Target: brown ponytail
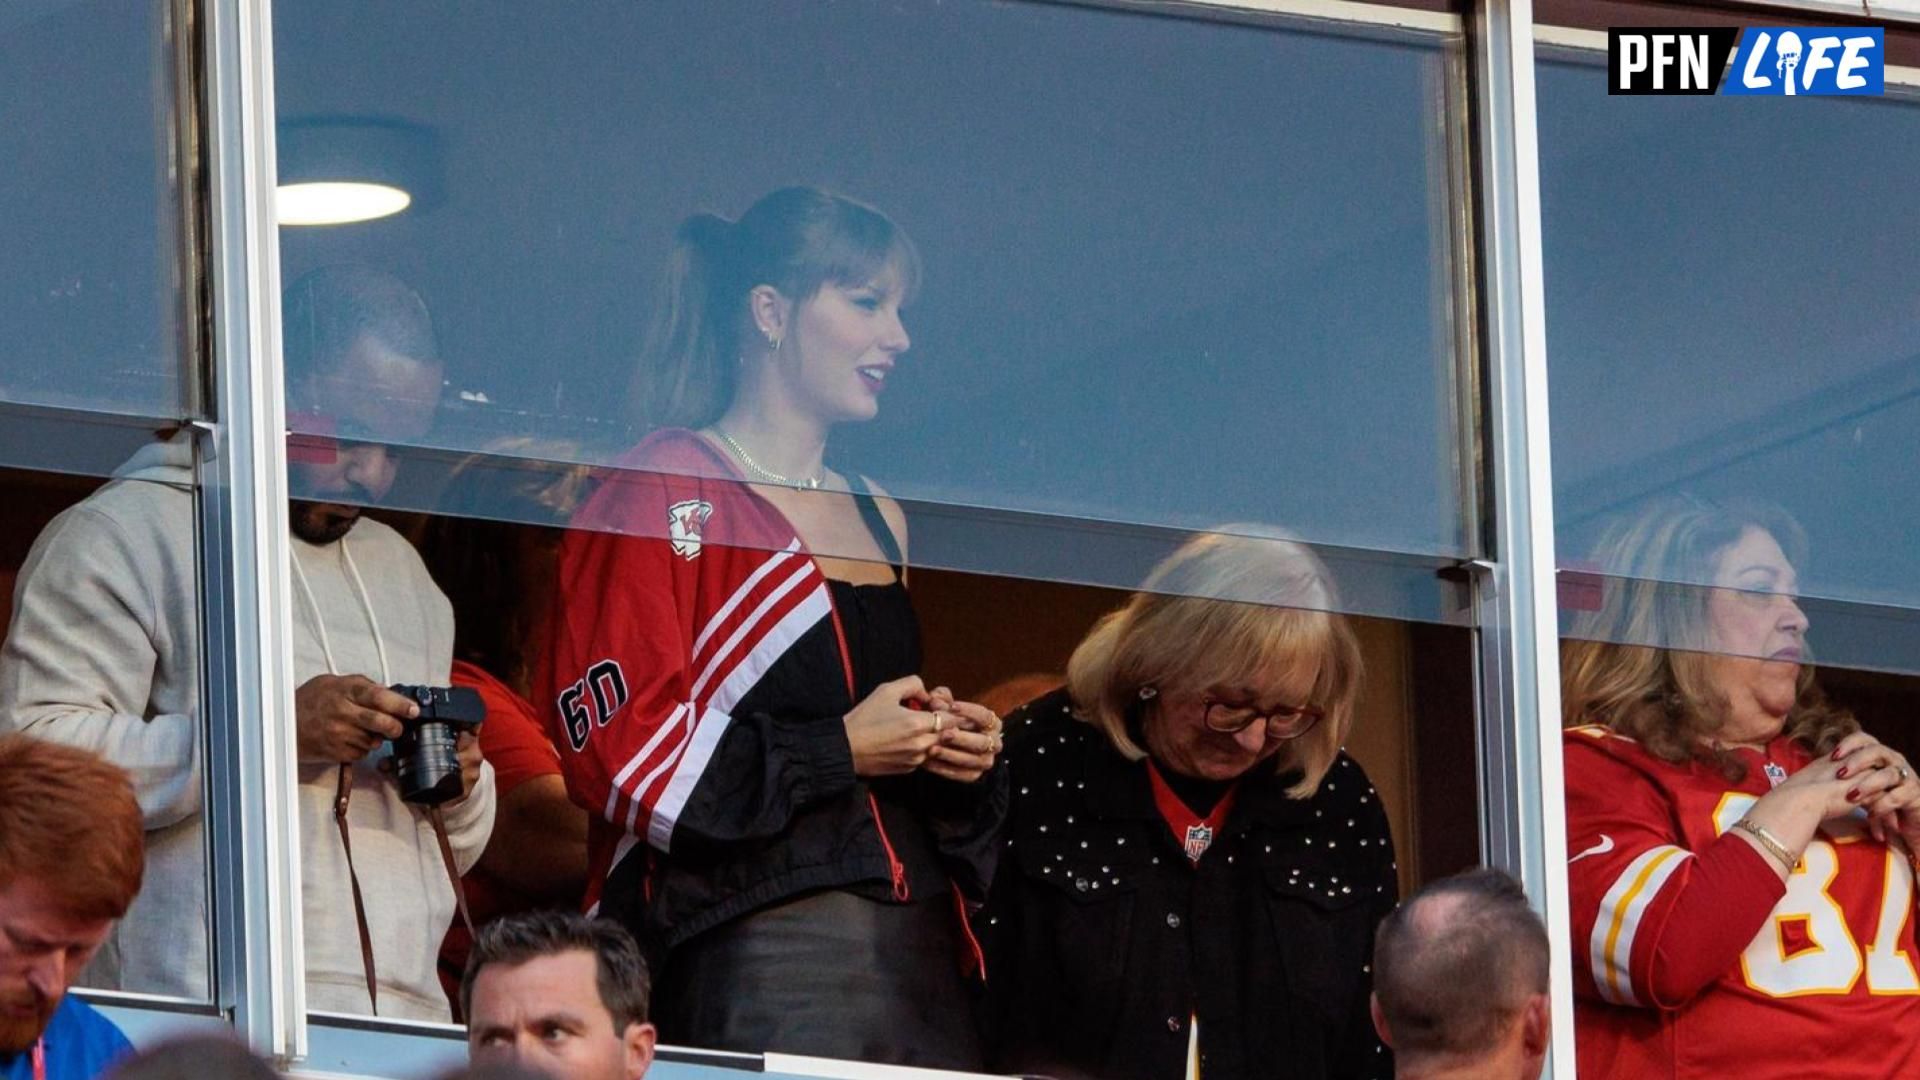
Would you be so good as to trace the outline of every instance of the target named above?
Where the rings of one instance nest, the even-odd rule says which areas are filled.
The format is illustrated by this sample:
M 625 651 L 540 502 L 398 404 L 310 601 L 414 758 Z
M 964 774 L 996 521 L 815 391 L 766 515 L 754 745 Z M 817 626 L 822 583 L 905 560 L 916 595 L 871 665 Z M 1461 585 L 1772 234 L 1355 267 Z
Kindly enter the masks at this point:
M 632 412 L 644 431 L 670 426 L 699 427 L 715 421 L 734 397 L 748 314 L 748 293 L 767 284 L 795 303 L 810 299 L 824 284 L 861 285 L 889 271 L 898 275 L 903 293 L 910 296 L 919 284 L 919 257 L 907 235 L 880 211 L 851 199 L 809 187 L 789 187 L 762 196 L 736 223 L 710 213 L 693 214 L 680 226 L 630 392 Z

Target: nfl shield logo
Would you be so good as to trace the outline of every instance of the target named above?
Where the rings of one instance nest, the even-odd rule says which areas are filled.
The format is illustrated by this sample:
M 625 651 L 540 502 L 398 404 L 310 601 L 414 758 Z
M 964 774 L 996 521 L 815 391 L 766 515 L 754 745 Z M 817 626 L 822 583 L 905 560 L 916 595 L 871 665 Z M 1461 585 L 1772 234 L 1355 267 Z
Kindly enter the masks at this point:
M 1764 772 L 1771 785 L 1777 786 L 1787 778 L 1787 771 L 1780 765 L 1769 761 L 1764 764 Z
M 1215 831 L 1209 826 L 1202 823 L 1186 827 L 1184 849 L 1190 861 L 1198 862 L 1211 843 Z
M 702 530 L 713 512 L 712 504 L 699 500 L 689 500 L 672 505 L 669 509 L 669 535 L 674 552 L 689 562 L 700 555 L 702 542 Z

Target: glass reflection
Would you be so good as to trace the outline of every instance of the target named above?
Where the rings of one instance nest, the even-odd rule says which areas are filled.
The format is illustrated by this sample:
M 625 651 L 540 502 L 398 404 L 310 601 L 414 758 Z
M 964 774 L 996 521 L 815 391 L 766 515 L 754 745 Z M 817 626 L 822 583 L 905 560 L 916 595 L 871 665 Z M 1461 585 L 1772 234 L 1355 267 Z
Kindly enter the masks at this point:
M 835 441 L 849 467 L 880 476 L 905 504 L 1006 510 L 1185 532 L 1226 520 L 1282 522 L 1309 540 L 1446 558 L 1466 549 L 1456 369 L 1455 219 L 1447 210 L 1461 145 L 1440 111 L 1456 76 L 1457 32 L 1186 20 L 1049 3 L 781 2 L 745 6 L 686 0 L 526 13 L 510 5 L 352 3 L 284 6 L 276 14 L 278 99 L 287 116 L 391 117 L 431 130 L 444 154 L 445 199 L 360 225 L 282 230 L 284 277 L 346 259 L 404 268 L 445 324 L 449 406 L 419 444 L 461 455 L 507 435 L 568 440 L 595 464 L 612 461 L 637 438 L 623 395 L 678 226 L 694 207 L 739 208 L 778 186 L 805 182 L 867 199 L 907 222 L 926 253 L 929 288 L 908 313 L 913 347 L 885 377 L 887 407 Z M 1014 537 L 984 537 L 967 569 L 1031 574 Z M 527 45 L 482 73 L 452 58 L 491 54 L 504 33 Z M 1105 583 L 1130 586 L 1153 560 Z M 1366 87 L 1328 100 L 1326 85 Z
M 432 319 L 418 294 L 394 275 L 367 266 L 343 265 L 319 269 L 292 283 L 283 299 L 286 369 L 292 532 L 294 723 L 297 739 L 307 1003 L 315 1010 L 428 1020 L 452 1017 L 434 960 L 456 911 L 457 876 L 476 864 L 492 830 L 495 811 L 494 775 L 471 728 L 451 729 L 437 749 L 425 736 L 429 700 L 417 691 L 451 686 L 454 614 L 414 547 L 392 526 L 364 515 L 363 507 L 388 492 L 399 471 L 385 444 L 416 437 L 433 423 L 443 372 Z M 444 783 L 424 791 L 410 779 L 432 770 L 444 773 Z
M 9 229 L 5 257 L 0 259 L 0 402 L 179 419 L 192 407 L 189 355 L 183 345 L 184 216 L 175 148 L 173 4 L 160 0 L 128 4 L 78 0 L 60 3 L 8 4 L 0 14 L 0 101 L 7 102 L 8 122 L 0 126 L 0 160 L 8 164 L 0 186 L 0 217 Z
M 1727 101 L 1705 111 L 1680 98 L 1607 96 L 1598 58 L 1549 48 L 1538 72 L 1556 516 L 1563 567 L 1573 569 L 1609 522 L 1684 491 L 1721 501 L 1754 494 L 1784 505 L 1808 531 L 1819 560 L 1799 567 L 1804 597 L 1882 608 L 1821 615 L 1827 626 L 1920 608 L 1920 553 L 1914 500 L 1889 495 L 1910 487 L 1911 463 L 1920 453 L 1920 352 L 1915 349 L 1911 254 L 1920 248 L 1920 217 L 1894 210 L 1909 201 L 1907 178 L 1920 171 L 1920 91 L 1891 74 L 1885 99 L 1808 98 L 1793 113 Z M 1885 634 L 1849 630 L 1822 635 L 1826 660 L 1916 670 L 1915 653 L 1880 647 Z M 1909 648 L 1920 630 L 1894 628 Z

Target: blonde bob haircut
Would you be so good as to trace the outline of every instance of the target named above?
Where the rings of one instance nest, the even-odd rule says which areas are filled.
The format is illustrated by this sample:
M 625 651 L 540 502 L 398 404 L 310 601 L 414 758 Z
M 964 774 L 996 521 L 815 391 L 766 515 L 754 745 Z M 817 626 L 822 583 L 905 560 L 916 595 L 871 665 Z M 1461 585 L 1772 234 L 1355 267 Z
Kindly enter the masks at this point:
M 1158 565 L 1124 607 L 1103 617 L 1071 656 L 1066 683 L 1078 718 L 1100 729 L 1126 759 L 1139 760 L 1147 755 L 1130 724 L 1142 687 L 1153 686 L 1163 694 L 1199 695 L 1215 687 L 1258 685 L 1271 673 L 1312 665 L 1315 675 L 1307 703 L 1325 710 L 1325 718 L 1310 732 L 1283 745 L 1275 760 L 1277 772 L 1300 771 L 1303 778 L 1287 790 L 1292 798 L 1313 796 L 1346 739 L 1363 668 L 1358 643 L 1346 620 L 1334 610 L 1338 597 L 1328 569 L 1309 547 L 1266 529 L 1264 535 L 1204 534 L 1187 542 Z M 1262 531 L 1246 526 L 1225 526 L 1234 532 Z

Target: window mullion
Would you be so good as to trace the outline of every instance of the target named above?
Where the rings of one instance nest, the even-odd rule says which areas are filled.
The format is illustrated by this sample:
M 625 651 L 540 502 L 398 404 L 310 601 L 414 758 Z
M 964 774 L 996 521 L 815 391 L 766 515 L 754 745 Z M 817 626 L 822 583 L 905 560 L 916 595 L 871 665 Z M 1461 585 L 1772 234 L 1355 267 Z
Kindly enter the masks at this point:
M 205 639 L 205 709 L 217 1001 L 254 1049 L 284 1061 L 303 1057 L 306 1045 L 297 791 L 292 715 L 289 543 L 283 523 L 287 489 L 279 337 L 278 245 L 271 198 L 276 175 L 270 5 L 263 0 L 211 0 L 200 11 L 206 60 L 205 111 L 212 362 L 212 422 L 196 425 Z

